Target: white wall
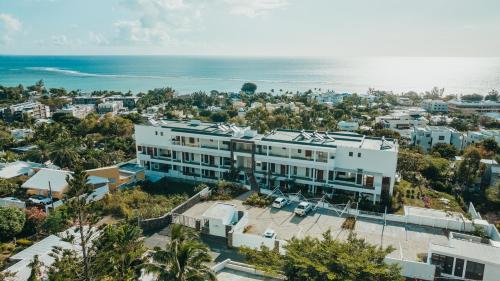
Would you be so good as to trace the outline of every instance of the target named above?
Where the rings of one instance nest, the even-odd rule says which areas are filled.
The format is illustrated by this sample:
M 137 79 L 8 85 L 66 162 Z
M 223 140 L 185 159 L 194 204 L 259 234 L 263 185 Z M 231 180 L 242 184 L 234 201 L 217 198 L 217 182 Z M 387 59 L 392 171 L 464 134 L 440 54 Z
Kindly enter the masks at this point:
M 222 220 L 218 219 L 210 218 L 209 221 L 209 233 L 212 235 L 223 237 L 226 237 L 225 225 L 223 224 Z
M 384 261 L 388 264 L 397 264 L 400 266 L 402 275 L 409 278 L 413 278 L 425 280 L 434 280 L 435 270 L 435 266 L 430 264 L 420 262 L 412 261 L 402 260 L 386 257 Z

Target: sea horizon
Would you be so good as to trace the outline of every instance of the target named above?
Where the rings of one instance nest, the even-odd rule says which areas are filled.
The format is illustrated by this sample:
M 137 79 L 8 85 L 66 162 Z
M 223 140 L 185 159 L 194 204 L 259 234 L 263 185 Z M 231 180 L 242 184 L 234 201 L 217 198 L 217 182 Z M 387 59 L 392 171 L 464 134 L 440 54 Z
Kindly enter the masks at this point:
M 305 91 L 310 89 L 333 90 L 337 92 L 364 93 L 370 88 L 378 90 L 392 91 L 397 94 L 410 91 L 421 92 L 429 91 L 435 86 L 445 89 L 445 94 L 463 95 L 475 93 L 484 95 L 492 89 L 500 89 L 500 57 L 387 57 L 383 56 L 373 57 L 279 56 L 235 56 L 213 55 L 31 55 L 5 54 L 0 56 L 0 85 L 9 86 L 33 84 L 41 78 L 49 88 L 63 87 L 69 90 L 80 90 L 86 93 L 95 90 L 131 91 L 135 94 L 159 87 L 171 87 L 181 94 L 187 94 L 198 91 L 238 92 L 244 82 L 256 82 L 259 91 Z

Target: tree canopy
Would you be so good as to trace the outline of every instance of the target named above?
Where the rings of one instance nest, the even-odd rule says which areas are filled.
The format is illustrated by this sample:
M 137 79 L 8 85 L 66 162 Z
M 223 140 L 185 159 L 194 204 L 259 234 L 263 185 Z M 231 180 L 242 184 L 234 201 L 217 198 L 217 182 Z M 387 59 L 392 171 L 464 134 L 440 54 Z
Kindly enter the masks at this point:
M 370 244 L 351 233 L 345 243 L 332 237 L 330 231 L 323 233 L 323 239 L 313 238 L 308 236 L 302 239 L 292 238 L 285 246 L 286 253 L 282 255 L 264 246 L 259 250 L 242 247 L 241 251 L 246 257 L 247 262 L 262 270 L 277 274 L 282 274 L 290 281 L 337 280 L 404 280 L 397 265 L 389 265 L 384 262 L 385 257 L 395 249 L 391 247 L 383 249 Z

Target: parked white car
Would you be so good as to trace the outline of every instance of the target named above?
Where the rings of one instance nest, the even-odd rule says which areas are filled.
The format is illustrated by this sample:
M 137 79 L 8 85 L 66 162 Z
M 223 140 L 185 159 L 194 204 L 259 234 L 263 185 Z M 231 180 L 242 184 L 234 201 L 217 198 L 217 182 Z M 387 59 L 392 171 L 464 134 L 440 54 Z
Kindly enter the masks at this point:
M 305 201 L 301 201 L 295 209 L 294 211 L 296 215 L 303 216 L 307 215 L 307 213 L 311 211 L 313 207 L 311 203 Z
M 282 197 L 278 197 L 273 201 L 272 206 L 279 209 L 289 204 L 289 202 L 286 198 Z
M 268 238 L 276 238 L 277 234 L 276 233 L 273 229 L 268 228 L 268 230 L 267 228 L 263 235 L 263 237 Z
M 33 204 L 40 205 L 46 205 L 52 203 L 52 199 L 51 198 L 40 195 L 33 195 L 27 200 Z

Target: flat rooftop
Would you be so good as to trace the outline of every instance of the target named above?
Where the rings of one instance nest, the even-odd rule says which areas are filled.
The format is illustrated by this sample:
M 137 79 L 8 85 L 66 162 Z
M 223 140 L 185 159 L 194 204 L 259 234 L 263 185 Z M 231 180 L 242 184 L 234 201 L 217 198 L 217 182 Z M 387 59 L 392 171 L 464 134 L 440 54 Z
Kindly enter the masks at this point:
M 354 147 L 377 150 L 396 150 L 397 144 L 394 140 L 375 137 L 370 137 L 356 133 L 342 132 L 325 132 L 305 131 L 283 130 L 276 130 L 262 137 L 262 141 L 286 142 L 299 144 L 332 147 L 342 146 L 345 147 Z
M 327 132 L 305 131 L 279 129 L 267 134 L 246 134 L 251 131 L 249 127 L 240 127 L 228 124 L 200 122 L 196 120 L 185 121 L 179 120 L 160 120 L 157 124 L 163 128 L 168 128 L 174 131 L 189 133 L 200 134 L 214 135 L 231 137 L 235 139 L 256 140 L 275 142 L 285 142 L 298 144 L 331 147 L 343 146 L 344 147 L 356 147 L 377 150 L 391 150 L 395 151 L 397 147 L 396 141 L 390 138 L 386 139 L 378 137 L 370 137 L 356 133 L 344 132 Z
M 247 233 L 252 233 L 256 235 L 262 235 L 268 227 L 276 231 L 278 239 L 288 240 L 294 237 L 302 238 L 306 236 L 321 238 L 325 231 L 330 230 L 333 237 L 345 241 L 350 233 L 341 227 L 346 217 L 340 217 L 338 213 L 332 210 L 320 208 L 304 217 L 298 217 L 292 212 L 298 203 L 292 203 L 282 209 L 250 207 L 242 204 L 241 200 L 235 199 L 224 202 L 235 205 L 237 209 L 248 213 L 250 227 Z M 392 246 L 396 249 L 389 256 L 394 258 L 418 261 L 418 256 L 427 254 L 430 243 L 437 244 L 448 244 L 448 238 L 443 230 L 436 228 L 388 222 L 385 226 L 381 220 L 357 219 L 354 231 L 359 237 L 372 244 L 385 247 Z M 183 213 L 184 215 L 197 218 L 202 218 L 202 214 L 213 205 L 215 201 L 205 201 L 195 205 Z

